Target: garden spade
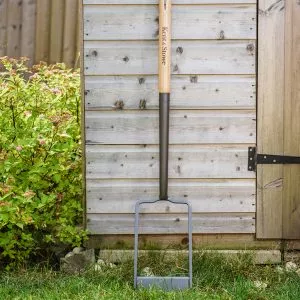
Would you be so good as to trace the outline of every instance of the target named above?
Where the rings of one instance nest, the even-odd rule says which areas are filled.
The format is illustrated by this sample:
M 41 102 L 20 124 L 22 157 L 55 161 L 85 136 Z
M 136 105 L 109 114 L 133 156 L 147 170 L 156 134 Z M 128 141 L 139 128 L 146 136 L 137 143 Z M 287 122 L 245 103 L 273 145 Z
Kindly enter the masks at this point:
M 135 217 L 134 232 L 135 236 L 134 245 L 134 286 L 147 288 L 154 286 L 162 288 L 166 290 L 181 289 L 192 287 L 192 210 L 191 206 L 188 202 L 183 200 L 179 201 L 168 198 L 168 165 L 169 143 L 169 116 L 170 96 L 171 66 L 171 0 L 159 0 L 159 44 L 158 67 L 159 110 L 159 147 L 160 159 L 159 182 L 159 190 L 160 192 L 159 199 L 153 200 L 142 200 L 137 202 L 135 206 Z M 161 277 L 153 276 L 149 277 L 145 276 L 138 276 L 138 245 L 139 223 L 139 218 L 140 206 L 143 204 L 152 204 L 161 201 L 167 201 L 175 204 L 186 205 L 188 209 L 188 230 L 189 244 L 188 248 L 189 260 L 189 267 L 188 276 L 169 276 Z

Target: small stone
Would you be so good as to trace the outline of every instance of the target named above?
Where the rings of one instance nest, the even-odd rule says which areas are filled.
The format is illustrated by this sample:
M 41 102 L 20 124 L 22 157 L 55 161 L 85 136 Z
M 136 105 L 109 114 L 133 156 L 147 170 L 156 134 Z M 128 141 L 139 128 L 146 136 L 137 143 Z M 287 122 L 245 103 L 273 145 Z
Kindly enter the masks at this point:
M 286 271 L 291 272 L 293 272 L 297 270 L 297 265 L 293 262 L 287 262 L 285 266 Z
M 109 268 L 116 268 L 116 265 L 112 263 L 109 263 L 108 267 L 109 265 Z
M 94 266 L 94 270 L 98 272 L 101 272 L 102 270 L 102 266 L 100 264 L 96 263 Z
M 297 275 L 300 276 L 300 268 L 296 270 Z
M 66 254 L 65 257 L 66 258 L 73 256 L 73 252 L 70 252 Z
M 267 283 L 259 281 L 254 281 L 254 286 L 259 289 L 265 289 L 267 287 Z
M 100 259 L 98 259 L 97 262 L 97 264 L 101 266 L 105 266 L 106 264 L 104 260 Z
M 154 276 L 154 274 L 150 268 L 149 267 L 145 267 L 141 272 L 142 275 L 144 276 L 148 276 L 149 277 Z
M 81 247 L 76 247 L 73 249 L 73 253 L 76 254 L 80 253 L 81 252 L 85 250 Z
M 60 259 L 60 267 L 61 271 L 70 274 L 77 274 L 83 272 L 87 270 L 95 264 L 95 253 L 94 249 L 90 249 L 88 250 L 82 251 L 78 253 L 74 253 L 73 251 L 69 253 L 63 258 Z M 80 250 L 78 249 L 79 250 L 74 250 L 76 251 Z

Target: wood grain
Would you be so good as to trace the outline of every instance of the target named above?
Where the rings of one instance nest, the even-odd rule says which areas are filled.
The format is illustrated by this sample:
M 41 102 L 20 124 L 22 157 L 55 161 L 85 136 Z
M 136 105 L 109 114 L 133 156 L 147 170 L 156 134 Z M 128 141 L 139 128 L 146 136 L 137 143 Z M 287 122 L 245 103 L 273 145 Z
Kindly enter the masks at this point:
M 255 112 L 251 111 L 171 111 L 170 116 L 170 144 L 177 144 L 231 143 L 255 143 L 256 127 L 256 117 Z M 100 144 L 158 144 L 159 118 L 157 111 L 129 111 L 117 112 L 86 111 L 86 142 L 89 144 L 99 143 Z
M 37 3 L 36 32 L 36 41 L 35 58 L 35 62 L 40 63 L 38 62 L 43 61 L 48 62 L 49 58 L 49 51 L 50 33 L 50 29 L 51 5 L 51 1 L 49 0 L 39 0 Z
M 229 39 L 256 39 L 256 5 L 208 5 L 204 6 L 194 5 L 172 5 L 172 39 L 216 39 L 220 40 Z M 84 25 L 85 27 L 84 40 L 150 40 L 157 39 L 158 35 L 158 11 L 157 6 L 151 5 L 129 5 L 117 6 L 92 5 L 84 7 Z
M 7 13 L 8 1 L 6 0 L 0 0 L 0 56 L 4 56 L 6 55 L 7 39 Z
M 161 0 L 159 3 L 159 22 L 156 21 L 156 23 L 159 23 L 159 36 L 158 59 L 158 87 L 159 93 L 170 93 L 171 67 L 171 45 L 172 25 L 171 27 L 172 21 L 172 9 L 171 0 Z M 133 23 L 139 28 L 139 24 L 136 22 Z M 155 36 L 157 33 L 157 29 L 155 29 Z M 119 26 L 119 30 L 121 31 L 121 26 Z
M 286 12 L 285 17 L 285 92 L 284 115 L 284 155 L 300 156 L 300 107 L 299 103 L 300 97 L 300 85 L 299 87 L 300 78 L 300 4 L 295 1 L 286 1 L 285 8 Z M 283 238 L 288 239 L 300 239 L 300 165 L 284 165 L 284 169 L 283 210 Z
M 7 14 L 8 12 L 7 21 L 7 55 L 11 57 L 17 58 L 20 57 L 21 51 L 21 32 L 22 28 L 21 24 L 22 16 L 22 4 L 23 4 L 22 0 L 9 0 L 7 10 L 8 8 Z
M 172 94 L 171 99 L 171 109 L 255 109 L 256 105 L 256 85 L 254 76 L 186 76 L 182 75 L 178 76 L 174 75 L 172 78 L 171 87 Z M 158 109 L 157 76 L 148 76 L 85 76 L 85 110 L 111 110 L 121 108 L 126 110 L 135 109 Z
M 247 149 L 247 145 L 228 145 L 230 146 L 220 145 L 203 146 L 197 145 L 171 145 L 170 150 L 169 177 L 172 178 L 255 178 L 255 173 L 247 171 L 247 160 L 248 154 Z M 120 145 L 116 146 L 92 145 L 86 145 L 86 151 L 87 173 L 87 179 L 106 178 L 158 178 L 159 161 L 158 163 L 159 153 L 158 145 L 136 145 L 128 146 Z
M 247 147 L 256 143 L 256 101 L 255 64 L 256 14 L 255 1 L 212 0 L 173 0 L 173 11 L 172 74 L 172 86 L 170 140 L 170 192 L 173 198 L 190 200 L 194 209 L 194 233 L 220 234 L 225 232 L 250 237 L 249 244 L 254 243 L 252 235 L 255 231 L 255 173 L 247 171 Z M 138 2 L 130 0 L 106 0 L 102 1 L 84 0 L 84 45 L 86 165 L 87 227 L 95 234 L 116 236 L 115 241 L 122 235 L 133 234 L 133 208 L 137 199 L 155 199 L 158 194 L 158 107 L 157 80 L 158 60 L 157 56 L 158 2 L 154 0 L 142 0 Z M 146 222 L 141 226 L 148 239 L 154 238 L 153 234 L 171 234 L 163 243 L 180 237 L 184 240 L 182 233 L 186 232 L 186 216 L 182 207 L 165 204 L 144 209 Z M 239 243 L 243 244 L 242 237 Z
M 36 1 L 32 0 L 23 0 L 22 21 L 22 31 L 21 52 L 21 56 L 28 57 L 29 59 L 29 65 L 32 65 L 34 61 L 35 53 L 35 46 L 36 36 L 35 38 L 36 30 L 35 32 L 36 24 Z
M 62 60 L 63 40 L 64 34 L 63 36 L 64 28 L 64 19 L 65 1 L 59 0 L 51 0 L 51 24 L 50 43 L 49 62 L 52 63 L 60 62 Z
M 254 233 L 255 229 L 255 213 L 241 213 L 239 214 L 193 214 L 193 233 Z M 141 214 L 140 221 L 139 232 L 142 234 L 181 234 L 187 232 L 187 214 Z M 132 234 L 134 231 L 134 214 L 87 214 L 87 228 L 91 234 Z
M 178 200 L 188 200 L 192 206 L 194 213 L 203 213 L 207 212 L 212 213 L 235 212 L 255 212 L 255 183 L 254 179 L 248 180 L 192 180 L 181 179 L 179 180 L 170 180 L 169 185 L 169 195 L 171 199 Z M 87 213 L 114 213 L 118 211 L 125 213 L 130 213 L 134 212 L 134 207 L 137 200 L 153 200 L 158 199 L 159 189 L 158 180 L 133 180 L 126 179 L 122 180 L 87 180 Z M 142 213 L 173 213 L 186 212 L 186 206 L 177 205 L 173 205 L 167 202 L 163 202 L 153 205 L 146 205 L 140 208 Z
M 179 41 L 177 40 L 172 42 L 172 74 L 255 74 L 255 41 L 251 40 L 247 41 Z M 158 45 L 156 41 L 86 41 L 84 53 L 85 57 L 85 75 L 118 75 L 141 74 L 157 74 L 158 67 L 157 58 Z
M 79 68 L 79 66 L 82 70 L 84 69 L 83 65 L 83 61 L 84 45 L 83 46 L 84 40 L 83 33 L 84 29 L 83 20 L 83 7 L 82 0 L 77 0 L 78 10 L 77 22 L 76 29 L 76 59 L 75 63 L 74 68 Z M 82 61 L 82 63 L 79 62 Z
M 73 67 L 75 63 L 76 55 L 76 47 L 77 35 L 78 9 L 79 9 L 77 0 L 65 0 L 65 7 L 64 26 L 63 47 L 63 51 L 62 60 L 69 66 Z
M 255 4 L 257 0 L 172 0 L 173 5 L 174 4 L 225 4 L 232 3 L 237 4 L 242 4 L 251 3 Z M 135 5 L 138 4 L 158 4 L 158 0 L 139 0 L 137 3 L 137 0 L 83 0 L 83 4 L 91 4 L 104 5 L 111 4 L 109 5 L 118 4 L 116 5 L 125 4 Z
M 263 0 L 259 2 L 259 19 L 258 38 L 259 42 L 258 53 L 258 125 L 258 132 L 257 147 L 258 153 L 275 154 L 283 154 L 283 124 L 284 90 L 284 8 L 283 0 L 275 3 L 273 0 Z M 282 187 L 283 169 L 282 165 L 258 165 L 257 170 L 257 238 L 282 238 Z
M 193 245 L 199 249 L 243 249 L 241 250 L 250 249 L 256 250 L 261 249 L 280 249 L 280 241 L 264 240 L 258 240 L 255 238 L 255 234 L 193 234 Z M 156 235 L 141 235 L 139 245 L 140 249 L 152 249 L 156 246 L 161 249 L 166 248 L 173 248 L 178 249 L 178 245 L 181 249 L 187 247 L 188 240 L 186 234 L 164 235 L 154 234 Z M 84 243 L 86 247 L 100 249 L 133 249 L 133 234 L 127 235 L 117 235 L 90 235 L 88 240 Z

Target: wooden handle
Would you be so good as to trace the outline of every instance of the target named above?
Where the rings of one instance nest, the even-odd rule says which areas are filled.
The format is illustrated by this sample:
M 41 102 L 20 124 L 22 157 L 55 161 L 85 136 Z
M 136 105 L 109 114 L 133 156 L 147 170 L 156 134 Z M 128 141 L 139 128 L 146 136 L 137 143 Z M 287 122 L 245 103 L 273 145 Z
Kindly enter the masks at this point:
M 170 93 L 170 83 L 171 61 L 171 0 L 160 0 L 159 5 L 159 93 Z

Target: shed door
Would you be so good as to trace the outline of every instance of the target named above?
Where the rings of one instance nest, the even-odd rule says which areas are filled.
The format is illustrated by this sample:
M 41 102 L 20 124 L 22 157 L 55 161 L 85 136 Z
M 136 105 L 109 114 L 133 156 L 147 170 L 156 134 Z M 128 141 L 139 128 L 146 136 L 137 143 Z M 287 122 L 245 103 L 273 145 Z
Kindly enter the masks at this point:
M 258 38 L 259 42 L 258 57 L 258 123 L 257 146 L 258 153 L 300 156 L 300 17 L 300 8 L 299 1 L 293 0 L 282 1 L 268 0 L 260 0 L 259 5 L 259 33 Z M 265 238 L 300 239 L 300 165 L 258 165 L 257 172 L 257 238 Z

